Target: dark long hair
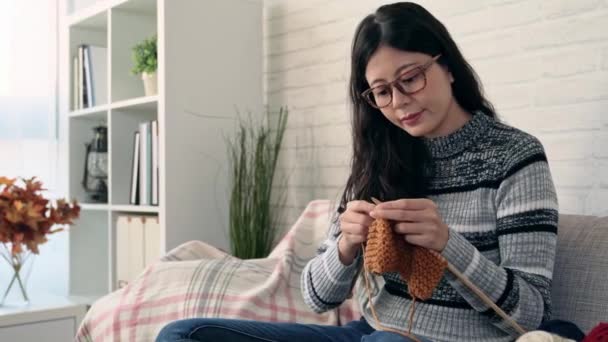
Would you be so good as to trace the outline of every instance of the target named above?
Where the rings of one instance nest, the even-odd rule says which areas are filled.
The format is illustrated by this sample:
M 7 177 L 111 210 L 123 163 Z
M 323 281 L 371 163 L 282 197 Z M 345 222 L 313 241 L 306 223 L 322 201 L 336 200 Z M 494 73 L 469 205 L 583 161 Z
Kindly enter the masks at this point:
M 481 84 L 472 68 L 464 58 L 444 25 L 420 5 L 406 2 L 380 6 L 375 13 L 369 15 L 358 25 L 352 45 L 351 58 L 351 73 L 349 89 L 353 113 L 352 125 L 353 153 L 350 175 L 338 209 L 339 214 L 344 211 L 348 202 L 356 199 L 369 201 L 372 196 L 384 201 L 402 198 L 425 197 L 427 182 L 425 175 L 432 167 L 428 153 L 421 138 L 414 137 L 397 127 L 384 117 L 379 110 L 372 107 L 359 95 L 369 87 L 365 74 L 366 67 L 373 53 L 382 45 L 405 51 L 422 53 L 432 56 L 441 54 L 438 63 L 447 68 L 453 76 L 452 91 L 455 99 L 462 108 L 471 113 L 480 111 L 489 116 L 495 117 L 494 108 L 484 96 Z

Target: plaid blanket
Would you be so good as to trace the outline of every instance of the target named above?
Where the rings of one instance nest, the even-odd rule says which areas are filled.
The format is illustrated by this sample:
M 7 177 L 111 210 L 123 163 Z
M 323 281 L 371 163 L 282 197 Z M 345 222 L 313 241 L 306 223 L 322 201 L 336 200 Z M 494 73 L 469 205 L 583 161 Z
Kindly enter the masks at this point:
M 333 208 L 329 200 L 317 200 L 310 203 L 292 227 L 266 259 L 241 260 L 200 241 L 191 241 L 177 247 L 155 263 L 146 268 L 136 279 L 123 288 L 107 295 L 94 303 L 82 322 L 75 341 L 153 341 L 162 327 L 173 320 L 196 317 L 216 317 L 336 325 L 359 317 L 358 309 L 352 300 L 348 300 L 338 309 L 322 314 L 313 313 L 304 303 L 300 293 L 300 274 L 304 266 L 316 253 L 316 249 L 325 238 Z

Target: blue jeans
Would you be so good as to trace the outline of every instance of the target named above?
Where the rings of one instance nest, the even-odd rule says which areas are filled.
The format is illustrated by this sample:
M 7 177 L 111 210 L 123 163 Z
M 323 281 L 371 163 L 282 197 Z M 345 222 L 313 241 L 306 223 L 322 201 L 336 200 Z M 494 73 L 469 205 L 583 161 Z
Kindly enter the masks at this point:
M 363 319 L 351 322 L 343 326 L 331 326 L 290 323 L 276 323 L 244 320 L 207 318 L 194 318 L 175 321 L 164 327 L 160 332 L 156 340 L 158 342 L 211 342 L 215 341 L 226 342 L 322 342 L 411 342 L 412 340 L 396 333 L 376 331 Z M 421 342 L 431 342 L 430 340 L 418 337 Z

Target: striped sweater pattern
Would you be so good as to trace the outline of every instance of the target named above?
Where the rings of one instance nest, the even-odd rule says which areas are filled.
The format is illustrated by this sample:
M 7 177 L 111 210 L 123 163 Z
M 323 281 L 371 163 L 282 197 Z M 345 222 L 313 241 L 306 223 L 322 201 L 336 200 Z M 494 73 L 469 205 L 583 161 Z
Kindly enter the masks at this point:
M 441 254 L 475 284 L 512 318 L 527 330 L 532 330 L 550 317 L 551 309 L 550 292 L 557 236 L 558 206 L 556 194 L 543 146 L 535 137 L 481 113 L 476 113 L 463 127 L 448 136 L 424 140 L 435 165 L 429 179 L 428 197 L 437 204 L 442 218 L 449 228 L 449 241 Z M 412 332 L 435 341 L 513 341 L 517 333 L 447 270 L 430 299 L 416 304 Z M 331 223 L 327 240 L 320 246 L 318 255 L 307 264 L 302 273 L 301 284 L 304 301 L 316 312 L 323 312 L 339 306 L 351 293 L 352 284 L 363 264 L 360 253 L 351 265 L 343 265 L 339 259 L 337 244 L 340 237 L 338 223 Z M 412 301 L 405 284 L 396 273 L 373 277 L 372 301 L 382 325 L 403 331 L 407 330 L 408 314 Z M 353 292 L 360 304 L 363 315 L 374 328 L 378 328 L 371 313 L 368 296 L 362 281 L 357 281 Z

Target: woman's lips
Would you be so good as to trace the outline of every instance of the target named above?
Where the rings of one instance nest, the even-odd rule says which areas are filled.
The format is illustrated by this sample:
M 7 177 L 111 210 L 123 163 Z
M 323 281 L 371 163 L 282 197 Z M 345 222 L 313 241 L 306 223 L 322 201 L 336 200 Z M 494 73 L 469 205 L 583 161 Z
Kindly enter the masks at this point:
M 408 125 L 414 125 L 419 119 L 422 115 L 424 111 L 419 111 L 421 112 L 414 113 L 409 115 L 405 117 L 400 120 L 403 124 Z

